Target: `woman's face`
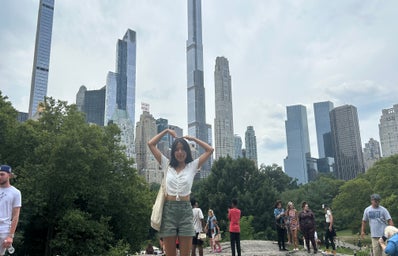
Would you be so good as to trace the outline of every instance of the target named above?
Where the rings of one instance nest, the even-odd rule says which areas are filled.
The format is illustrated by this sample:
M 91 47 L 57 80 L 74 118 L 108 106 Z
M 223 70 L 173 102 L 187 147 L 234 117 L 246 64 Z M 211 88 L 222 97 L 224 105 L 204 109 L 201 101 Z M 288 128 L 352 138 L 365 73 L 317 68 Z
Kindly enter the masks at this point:
M 182 143 L 177 143 L 175 153 L 174 151 L 174 156 L 178 162 L 185 162 L 185 160 L 187 156 L 186 151 L 185 151 Z
M 310 210 L 309 209 L 309 208 L 308 204 L 305 204 L 303 209 L 306 211 Z

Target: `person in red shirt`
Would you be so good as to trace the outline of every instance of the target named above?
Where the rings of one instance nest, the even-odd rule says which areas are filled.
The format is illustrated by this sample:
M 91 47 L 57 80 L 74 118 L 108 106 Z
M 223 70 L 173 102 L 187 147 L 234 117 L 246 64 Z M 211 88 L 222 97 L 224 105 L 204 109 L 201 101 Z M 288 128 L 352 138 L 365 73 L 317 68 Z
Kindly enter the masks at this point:
M 238 256 L 241 256 L 240 237 L 240 222 L 241 212 L 237 207 L 238 203 L 237 199 L 233 199 L 231 205 L 231 207 L 228 211 L 228 218 L 230 222 L 229 229 L 230 235 L 230 239 L 232 256 L 235 256 L 235 243 Z

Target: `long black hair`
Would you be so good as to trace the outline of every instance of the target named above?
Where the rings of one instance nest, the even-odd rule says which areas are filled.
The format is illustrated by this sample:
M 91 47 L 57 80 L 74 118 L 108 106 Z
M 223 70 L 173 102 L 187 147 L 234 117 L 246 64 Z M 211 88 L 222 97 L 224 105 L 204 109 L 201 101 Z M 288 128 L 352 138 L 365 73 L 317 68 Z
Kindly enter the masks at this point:
M 186 157 L 185 162 L 187 164 L 193 161 L 191 150 L 189 145 L 187 141 L 183 138 L 176 138 L 172 145 L 171 152 L 170 166 L 171 166 L 174 168 L 178 167 L 178 162 L 176 158 L 175 157 L 175 152 L 177 148 L 178 143 L 181 143 L 183 147 L 183 149 L 186 153 Z

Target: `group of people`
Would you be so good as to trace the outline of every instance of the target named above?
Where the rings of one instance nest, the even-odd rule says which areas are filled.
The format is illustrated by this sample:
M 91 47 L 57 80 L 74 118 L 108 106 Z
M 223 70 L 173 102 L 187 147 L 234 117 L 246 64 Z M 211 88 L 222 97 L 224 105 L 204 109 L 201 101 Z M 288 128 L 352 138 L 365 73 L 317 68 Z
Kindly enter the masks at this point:
M 281 251 L 287 250 L 285 243 L 285 235 L 288 234 L 288 240 L 293 246 L 293 250 L 299 250 L 298 245 L 297 231 L 301 230 L 304 240 L 304 246 L 310 254 L 311 245 L 315 254 L 318 253 L 315 215 L 311 210 L 307 202 L 302 202 L 302 209 L 299 213 L 295 208 L 293 202 L 288 202 L 286 210 L 282 207 L 282 203 L 279 199 L 275 205 L 274 213 L 278 238 L 278 246 Z M 364 209 L 361 228 L 361 236 L 363 240 L 366 233 L 366 224 L 369 223 L 370 229 L 370 234 L 372 242 L 372 251 L 374 256 L 383 256 L 387 255 L 398 256 L 398 228 L 394 227 L 394 223 L 388 210 L 380 204 L 381 197 L 377 194 L 371 194 L 371 205 Z M 334 226 L 334 219 L 330 207 L 323 205 L 325 213 L 325 219 L 324 223 L 325 231 L 325 244 L 327 252 L 330 245 L 332 248 L 332 253 L 336 255 L 336 247 L 334 240 L 336 233 Z
M 299 212 L 295 207 L 293 202 L 288 202 L 286 210 L 282 207 L 282 201 L 278 200 L 275 205 L 274 213 L 278 239 L 279 251 L 287 251 L 285 241 L 286 233 L 288 237 L 288 241 L 293 245 L 293 251 L 299 251 L 298 234 L 299 229 L 304 237 L 304 245 L 308 252 L 310 252 L 311 244 L 313 249 L 314 253 L 318 252 L 316 232 L 316 225 L 315 216 L 309 207 L 308 202 L 302 202 L 302 210 Z M 325 208 L 325 242 L 327 250 L 331 244 L 333 251 L 335 255 L 336 251 L 334 240 L 335 232 L 333 225 L 333 216 L 330 208 L 326 206 Z
M 197 138 L 190 136 L 186 136 L 178 138 L 174 130 L 170 129 L 165 129 L 148 141 L 148 146 L 155 158 L 163 169 L 166 168 L 165 179 L 166 192 L 167 196 L 163 207 L 162 220 L 159 235 L 162 239 L 167 256 L 176 256 L 176 241 L 178 238 L 179 244 L 180 256 L 196 255 L 197 248 L 200 256 L 203 256 L 203 238 L 199 237 L 202 232 L 206 232 L 210 240 L 211 246 L 213 252 L 221 252 L 220 237 L 220 229 L 213 211 L 209 208 L 207 224 L 204 224 L 204 216 L 196 200 L 190 198 L 191 190 L 194 177 L 201 167 L 209 158 L 212 154 L 214 150 L 210 145 Z M 228 217 L 230 222 L 229 229 L 231 240 L 231 247 L 232 255 L 235 256 L 235 248 L 239 256 L 241 255 L 240 242 L 240 219 L 241 213 L 239 209 L 237 200 L 233 199 L 231 203 L 231 207 L 228 211 Z M 165 156 L 161 152 L 157 147 L 158 142 L 167 134 L 175 138 L 171 148 L 170 160 Z M 187 141 L 191 141 L 203 148 L 204 152 L 197 158 L 193 159 L 190 146 Z
M 180 255 L 196 255 L 196 249 L 199 248 L 199 256 L 203 255 L 202 243 L 198 236 L 207 228 L 208 235 L 211 239 L 211 247 L 216 252 L 222 250 L 217 237 L 220 232 L 214 212 L 210 210 L 207 224 L 203 227 L 203 214 L 195 201 L 190 202 L 190 197 L 194 176 L 200 168 L 209 158 L 214 150 L 210 145 L 194 137 L 188 136 L 177 138 L 175 131 L 170 129 L 166 129 L 153 137 L 148 143 L 149 148 L 156 159 L 163 168 L 168 168 L 165 175 L 166 199 L 163 209 L 162 220 L 159 235 L 163 240 L 168 256 L 176 255 L 175 247 L 177 238 L 179 242 Z M 285 236 L 288 230 L 294 250 L 298 250 L 298 241 L 297 237 L 298 229 L 302 232 L 308 252 L 310 252 L 311 244 L 315 254 L 319 250 L 315 241 L 316 227 L 315 216 L 307 202 L 302 202 L 302 209 L 299 213 L 295 208 L 293 202 L 289 202 L 285 211 L 280 200 L 275 203 L 274 213 L 278 236 L 278 245 L 280 250 L 287 250 L 285 243 Z M 362 221 L 361 235 L 365 235 L 365 224 L 369 222 L 372 240 L 373 255 L 379 256 L 385 253 L 398 256 L 398 240 L 397 229 L 393 226 L 393 222 L 387 209 L 379 205 L 381 197 L 374 193 L 371 197 L 371 205 L 365 209 Z M 240 244 L 240 211 L 237 207 L 237 200 L 232 200 L 231 207 L 228 212 L 230 223 L 229 229 L 230 233 L 232 255 L 235 256 L 235 247 L 239 256 L 241 255 Z M 334 221 L 332 213 L 329 207 L 324 207 L 325 213 L 325 243 L 327 250 L 331 244 L 334 254 L 336 249 L 334 241 L 335 231 L 333 225 Z M 9 230 L 5 230 L 5 241 L 1 244 L 0 251 L 9 246 L 12 241 L 15 229 L 20 207 L 20 203 L 13 208 L 9 218 L 10 222 Z M 168 134 L 175 138 L 172 146 L 170 160 L 160 152 L 157 146 L 162 137 Z M 193 141 L 205 150 L 196 160 L 192 158 L 191 149 L 187 141 Z M 0 172 L 2 180 L 2 189 L 7 186 L 8 178 L 3 179 L 3 173 L 11 173 L 11 169 Z

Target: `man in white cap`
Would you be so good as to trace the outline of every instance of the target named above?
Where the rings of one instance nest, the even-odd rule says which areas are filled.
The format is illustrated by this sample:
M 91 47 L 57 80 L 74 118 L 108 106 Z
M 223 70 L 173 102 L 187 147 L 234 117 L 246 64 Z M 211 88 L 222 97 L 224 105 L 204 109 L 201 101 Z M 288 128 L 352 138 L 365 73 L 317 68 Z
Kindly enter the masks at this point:
M 392 219 L 388 210 L 380 205 L 381 196 L 377 194 L 371 194 L 371 205 L 367 207 L 364 211 L 362 222 L 361 231 L 362 240 L 365 234 L 365 230 L 366 222 L 369 222 L 370 230 L 372 241 L 373 256 L 378 256 L 387 255 L 383 251 L 379 243 L 379 239 L 384 235 L 384 230 L 387 225 L 394 225 Z
M 19 219 L 20 210 L 21 206 L 21 192 L 10 184 L 10 180 L 13 176 L 11 171 L 11 167 L 7 165 L 1 165 L 0 168 L 0 255 L 4 255 L 7 248 L 11 246 L 13 242 L 14 236 Z

